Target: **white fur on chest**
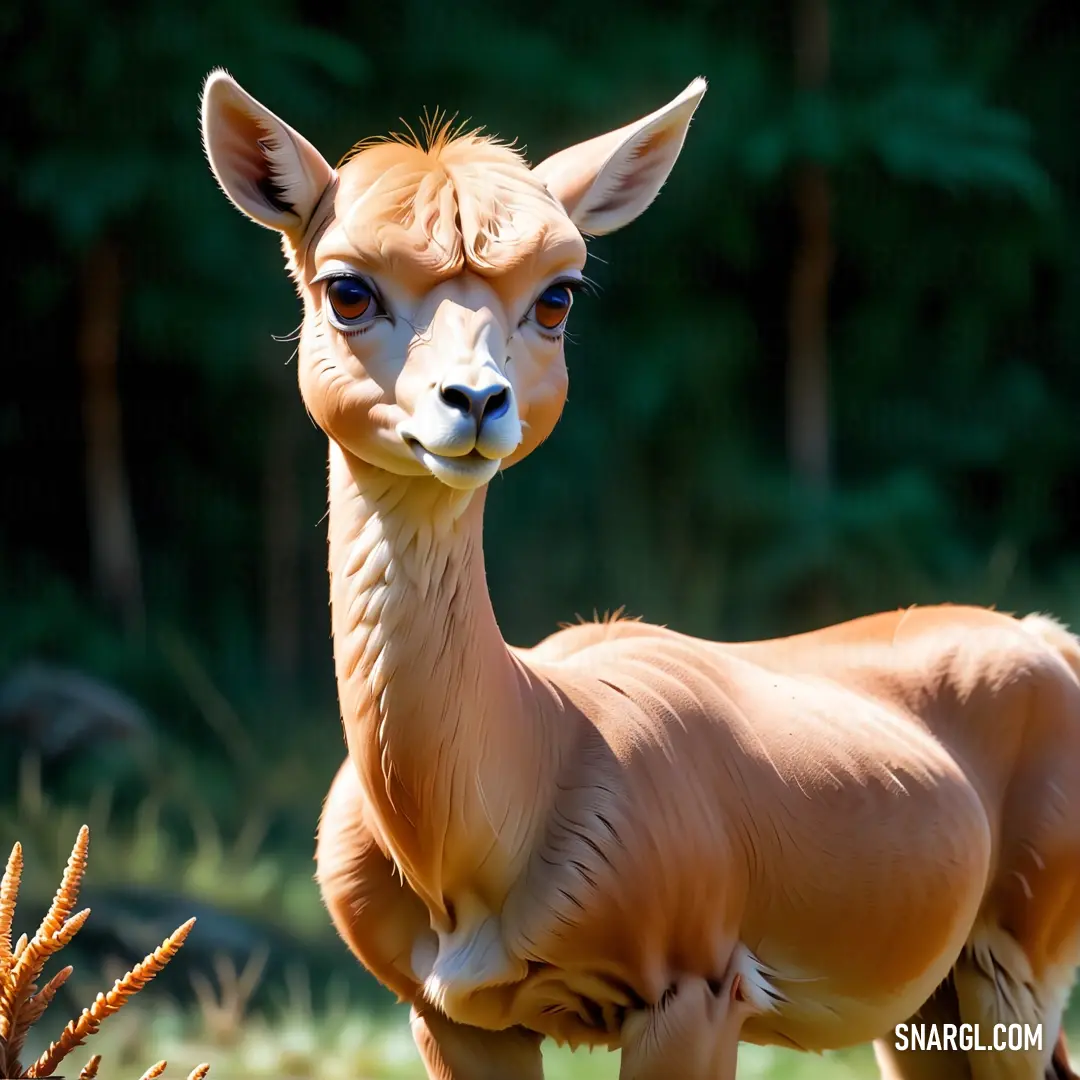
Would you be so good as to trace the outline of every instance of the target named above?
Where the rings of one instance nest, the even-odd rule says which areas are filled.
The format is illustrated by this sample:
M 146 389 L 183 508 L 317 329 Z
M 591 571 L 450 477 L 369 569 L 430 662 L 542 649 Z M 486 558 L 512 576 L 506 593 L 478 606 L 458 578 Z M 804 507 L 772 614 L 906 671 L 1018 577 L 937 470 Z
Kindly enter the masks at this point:
M 465 1022 L 464 1017 L 470 1014 L 470 999 L 485 989 L 518 983 L 528 975 L 528 963 L 511 956 L 504 945 L 500 918 L 486 911 L 475 898 L 467 897 L 455 906 L 455 926 L 450 931 L 430 930 L 414 943 L 411 959 L 414 975 L 423 986 L 425 997 L 450 1017 Z

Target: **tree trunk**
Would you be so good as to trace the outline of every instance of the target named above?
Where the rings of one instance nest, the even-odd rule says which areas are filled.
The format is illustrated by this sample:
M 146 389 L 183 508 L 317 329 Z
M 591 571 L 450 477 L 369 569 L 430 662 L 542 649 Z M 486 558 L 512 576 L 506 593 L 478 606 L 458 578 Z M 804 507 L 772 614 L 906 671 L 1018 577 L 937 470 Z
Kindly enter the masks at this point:
M 799 232 L 789 300 L 789 358 L 787 396 L 788 457 L 794 474 L 817 491 L 826 491 L 830 481 L 830 438 L 828 353 L 827 344 L 829 283 L 833 260 L 830 223 L 830 195 L 828 177 L 823 167 L 813 162 L 801 162 L 795 171 L 793 192 Z M 795 0 L 794 21 L 794 43 L 796 82 L 800 90 L 811 91 L 824 87 L 829 74 L 829 0 Z
M 109 240 L 102 239 L 91 249 L 83 265 L 81 289 L 82 302 L 77 347 L 83 382 L 83 416 L 85 443 L 86 487 L 92 576 L 97 593 L 112 614 L 120 619 L 128 633 L 141 633 L 144 621 L 141 567 L 123 451 L 121 407 L 117 373 L 122 294 L 118 248 Z

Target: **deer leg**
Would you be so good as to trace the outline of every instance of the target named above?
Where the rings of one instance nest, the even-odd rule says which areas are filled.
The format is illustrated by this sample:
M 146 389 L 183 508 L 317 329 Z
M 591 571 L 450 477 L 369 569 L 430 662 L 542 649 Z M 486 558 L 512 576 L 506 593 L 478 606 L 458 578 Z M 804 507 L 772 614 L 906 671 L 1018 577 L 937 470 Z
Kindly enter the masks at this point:
M 519 1027 L 501 1031 L 488 1031 L 455 1023 L 434 1009 L 421 1006 L 413 1006 L 411 1017 L 412 1034 L 431 1080 L 543 1080 L 541 1045 L 542 1036 Z
M 982 928 L 971 940 L 955 966 L 954 977 L 961 1016 L 966 1023 L 979 1024 L 980 1042 L 987 1045 L 1008 1037 L 1001 1049 L 972 1050 L 967 1053 L 973 1080 L 1044 1080 L 1056 1077 L 1059 1066 L 1069 1067 L 1062 1047 L 1057 1044 L 1065 999 L 1073 972 L 1059 968 L 1056 979 L 1048 972 L 1040 979 L 1035 976 L 1028 956 L 1017 939 L 997 925 Z M 1027 1045 L 1024 1032 L 1032 1032 L 1041 1027 L 1042 1039 L 1037 1045 Z
M 696 977 L 683 977 L 668 989 L 654 1007 L 629 1013 L 622 1027 L 622 1056 L 619 1080 L 726 1080 L 735 1080 L 740 1031 L 750 1009 L 741 992 L 741 976 L 732 970 L 722 982 Z
M 874 1051 L 882 1080 L 971 1080 L 972 1076 L 965 1051 L 958 1047 L 941 1049 L 897 1050 L 896 1030 L 887 1038 L 874 1041 Z M 936 1025 L 939 1029 L 952 1024 L 954 1030 L 959 1028 L 961 1020 L 955 987 L 950 976 L 907 1023 L 913 1024 Z
M 1051 1058 L 1051 1064 L 1047 1072 L 1047 1080 L 1080 1080 L 1077 1073 L 1073 1071 L 1068 1054 L 1066 1042 L 1063 1029 L 1060 1029 Z
M 428 912 L 422 901 L 395 874 L 393 864 L 382 852 L 364 818 L 364 798 L 352 762 L 346 759 L 331 785 L 320 820 L 316 856 L 318 885 L 337 931 L 364 967 L 402 1000 L 412 1003 L 412 1032 L 430 1080 L 544 1080 L 539 1035 L 524 1030 L 488 1031 L 455 1023 L 424 1003 L 412 965 L 413 946 L 431 934 Z

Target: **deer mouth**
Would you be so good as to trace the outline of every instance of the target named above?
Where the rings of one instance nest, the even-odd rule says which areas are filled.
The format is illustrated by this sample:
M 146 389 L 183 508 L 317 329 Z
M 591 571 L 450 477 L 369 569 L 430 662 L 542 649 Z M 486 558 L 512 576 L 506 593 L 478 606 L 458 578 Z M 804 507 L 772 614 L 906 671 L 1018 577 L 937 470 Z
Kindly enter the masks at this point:
M 492 479 L 501 465 L 501 460 L 486 457 L 475 447 L 462 455 L 444 455 L 433 452 L 412 435 L 404 437 L 404 442 L 421 464 L 438 480 L 450 487 L 458 489 L 473 489 L 484 485 Z

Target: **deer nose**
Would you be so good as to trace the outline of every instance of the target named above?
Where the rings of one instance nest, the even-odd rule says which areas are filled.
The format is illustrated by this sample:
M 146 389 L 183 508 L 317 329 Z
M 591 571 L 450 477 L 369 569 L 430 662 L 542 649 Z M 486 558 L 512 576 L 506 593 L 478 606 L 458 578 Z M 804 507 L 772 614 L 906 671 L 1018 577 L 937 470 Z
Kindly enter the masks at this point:
M 507 408 L 509 401 L 508 385 L 503 380 L 475 387 L 456 382 L 441 385 L 439 389 L 440 399 L 449 407 L 467 417 L 472 417 L 478 428 L 483 422 L 501 415 Z

